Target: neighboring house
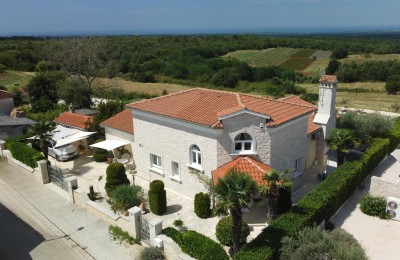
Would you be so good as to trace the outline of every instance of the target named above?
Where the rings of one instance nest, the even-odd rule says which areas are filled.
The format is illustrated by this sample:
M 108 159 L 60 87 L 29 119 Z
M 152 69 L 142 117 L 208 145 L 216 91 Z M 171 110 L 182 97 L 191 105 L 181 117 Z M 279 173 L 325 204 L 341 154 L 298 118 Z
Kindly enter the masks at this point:
M 0 116 L 0 140 L 4 140 L 11 137 L 16 137 L 25 134 L 28 127 L 35 124 L 37 122 L 35 121 L 25 117 L 23 117 L 23 114 L 17 113 L 13 113 L 13 115 L 11 116 Z
M 18 136 L 23 135 L 28 127 L 36 123 L 34 120 L 29 119 L 25 117 L 23 111 L 19 109 L 15 109 L 15 107 L 12 93 L 0 89 L 0 139 L 5 139 Z
M 127 149 L 133 156 L 133 149 L 132 151 L 134 139 L 134 128 L 132 110 L 126 109 L 121 112 L 106 120 L 101 123 L 100 126 L 104 127 L 105 131 L 106 139 L 109 140 L 115 140 L 126 141 L 130 143 L 129 145 L 125 145 L 125 149 Z
M 9 116 L 11 112 L 15 107 L 13 98 L 13 94 L 10 92 L 2 90 L 0 90 L 0 116 L 3 115 Z
M 60 116 L 54 119 L 53 122 L 66 127 L 73 128 L 86 131 L 89 127 L 88 123 L 93 122 L 93 116 L 89 116 L 78 114 L 71 112 L 63 112 Z

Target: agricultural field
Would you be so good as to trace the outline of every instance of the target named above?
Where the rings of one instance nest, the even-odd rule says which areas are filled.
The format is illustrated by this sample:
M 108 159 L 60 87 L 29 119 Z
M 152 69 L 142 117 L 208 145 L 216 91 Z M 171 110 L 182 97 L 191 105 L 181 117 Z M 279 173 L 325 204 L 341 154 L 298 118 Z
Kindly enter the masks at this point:
M 176 84 L 162 83 L 148 83 L 134 82 L 125 80 L 118 78 L 108 79 L 104 78 L 96 79 L 96 83 L 108 87 L 119 87 L 123 89 L 128 92 L 132 92 L 135 91 L 141 93 L 146 93 L 150 94 L 161 95 L 164 89 L 167 90 L 168 95 L 169 94 L 189 89 L 193 87 L 190 87 Z
M 336 107 L 349 107 L 354 108 L 367 109 L 400 113 L 400 100 L 398 95 L 388 95 L 385 91 L 385 82 L 367 82 L 345 83 L 340 83 L 339 81 L 337 94 L 336 99 Z M 314 93 L 318 93 L 318 84 L 313 84 L 308 83 L 304 84 L 297 84 L 303 87 L 309 92 Z M 361 92 L 362 90 L 367 92 Z
M 8 70 L 3 73 L 0 73 L 0 86 L 4 86 L 5 87 L 10 91 L 12 87 L 16 86 L 16 84 L 20 86 L 26 86 L 34 74 L 35 73 L 29 72 L 27 72 L 13 71 Z
M 326 51 L 305 49 L 281 48 L 272 48 L 260 51 L 256 50 L 243 50 L 231 52 L 225 55 L 224 57 L 233 57 L 245 62 L 254 67 L 269 66 L 279 66 L 298 71 L 308 76 L 317 74 L 318 76 L 320 71 L 324 70 L 328 64 L 331 53 L 330 51 Z
M 385 61 L 396 60 L 400 60 L 400 54 L 362 54 L 358 55 L 348 55 L 348 57 L 343 59 L 338 60 L 343 64 L 346 64 L 354 62 L 358 64 L 361 64 L 370 61 Z

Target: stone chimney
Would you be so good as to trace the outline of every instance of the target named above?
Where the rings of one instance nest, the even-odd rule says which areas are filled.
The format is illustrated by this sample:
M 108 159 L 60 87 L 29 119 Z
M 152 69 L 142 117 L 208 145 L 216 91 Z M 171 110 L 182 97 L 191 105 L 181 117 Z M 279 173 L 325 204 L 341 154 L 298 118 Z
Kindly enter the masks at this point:
M 72 103 L 71 102 L 68 108 L 68 110 L 70 113 L 74 113 L 75 111 L 74 107 Z
M 336 76 L 330 75 L 322 75 L 319 81 L 320 82 L 319 89 L 319 94 L 318 111 L 314 119 L 314 123 L 321 125 L 323 130 L 324 139 L 328 138 L 331 130 L 336 126 L 335 104 L 336 98 L 336 88 L 338 82 Z

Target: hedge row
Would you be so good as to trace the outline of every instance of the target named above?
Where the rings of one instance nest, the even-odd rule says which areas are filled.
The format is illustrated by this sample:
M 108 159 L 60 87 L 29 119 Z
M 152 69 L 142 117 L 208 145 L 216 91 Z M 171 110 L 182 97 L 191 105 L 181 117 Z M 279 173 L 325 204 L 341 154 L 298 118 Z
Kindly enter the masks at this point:
M 241 250 L 235 257 L 235 259 L 271 259 L 276 258 L 279 250 L 282 237 L 293 234 L 307 226 L 311 226 L 315 223 L 320 223 L 324 220 L 329 220 L 341 206 L 351 195 L 363 181 L 375 168 L 388 153 L 395 149 L 400 143 L 392 140 L 399 140 L 400 136 L 400 124 L 397 124 L 391 138 L 378 138 L 373 141 L 371 145 L 359 160 L 352 162 L 346 162 L 342 165 L 324 181 L 302 199 L 287 213 L 282 215 L 270 225 L 255 239 Z
M 44 159 L 43 155 L 38 151 L 31 147 L 30 147 L 23 143 L 10 141 L 6 141 L 6 147 L 11 153 L 14 158 L 19 161 L 33 168 L 37 167 L 37 161 L 42 160 Z
M 183 252 L 198 260 L 207 260 L 211 259 L 220 260 L 228 260 L 229 257 L 222 247 L 218 243 L 207 237 L 193 230 L 189 230 L 184 232 L 180 232 L 173 228 L 170 227 L 163 230 L 164 234 L 170 237 L 179 245 Z

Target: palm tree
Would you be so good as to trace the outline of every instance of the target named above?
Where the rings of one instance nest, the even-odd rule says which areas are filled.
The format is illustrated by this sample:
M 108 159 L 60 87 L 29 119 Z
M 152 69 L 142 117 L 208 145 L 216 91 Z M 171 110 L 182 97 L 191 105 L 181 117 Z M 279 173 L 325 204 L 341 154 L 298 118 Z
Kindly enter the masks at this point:
M 257 188 L 256 184 L 252 178 L 248 174 L 232 169 L 231 169 L 225 177 L 219 179 L 215 189 L 218 201 L 215 210 L 217 214 L 226 214 L 229 212 L 233 221 L 232 236 L 233 244 L 231 248 L 232 255 L 236 254 L 239 250 L 241 245 L 240 243 L 242 222 L 242 207 L 247 206 L 256 192 Z
M 354 143 L 354 136 L 352 131 L 345 129 L 344 129 L 337 128 L 333 129 L 327 141 L 328 144 L 330 149 L 338 151 L 337 152 L 337 166 L 339 166 L 344 163 L 345 156 L 349 149 L 353 148 L 355 144 Z
M 283 173 L 280 172 L 274 169 L 265 174 L 262 179 L 265 180 L 269 183 L 266 185 L 262 185 L 260 188 L 260 193 L 268 198 L 268 215 L 270 219 L 276 219 L 278 215 L 277 210 L 278 212 L 279 187 L 280 189 L 281 185 L 281 184 L 283 180 Z
M 53 122 L 40 121 L 34 125 L 31 126 L 28 130 L 28 132 L 33 134 L 34 136 L 35 134 L 34 141 L 35 142 L 37 142 L 46 160 L 48 159 L 48 145 L 49 143 L 52 139 L 52 131 L 56 128 L 56 124 Z

